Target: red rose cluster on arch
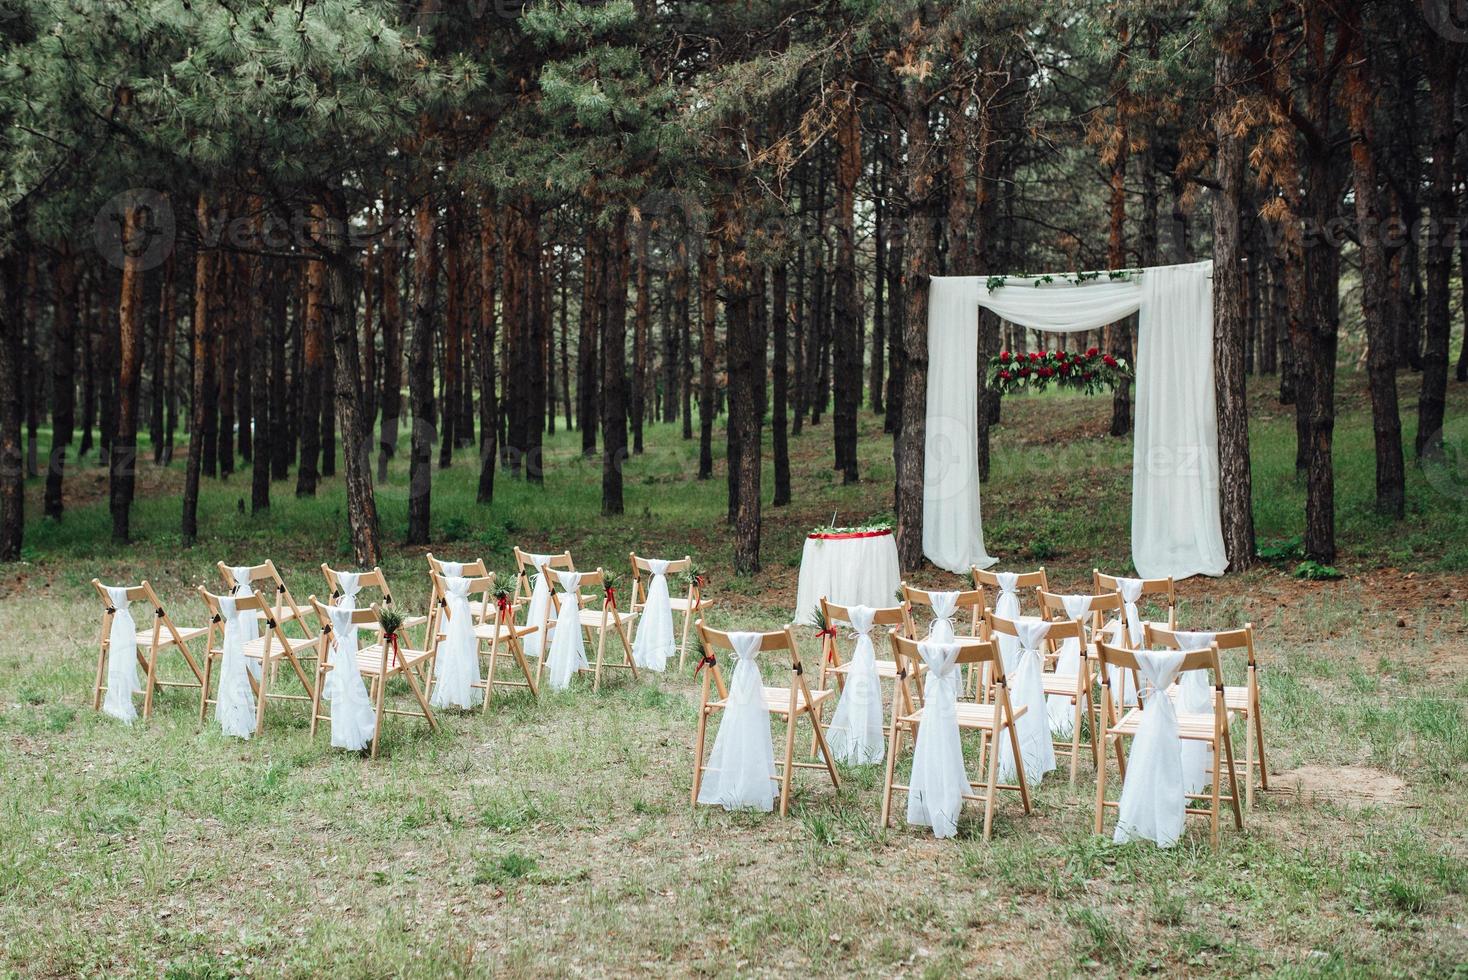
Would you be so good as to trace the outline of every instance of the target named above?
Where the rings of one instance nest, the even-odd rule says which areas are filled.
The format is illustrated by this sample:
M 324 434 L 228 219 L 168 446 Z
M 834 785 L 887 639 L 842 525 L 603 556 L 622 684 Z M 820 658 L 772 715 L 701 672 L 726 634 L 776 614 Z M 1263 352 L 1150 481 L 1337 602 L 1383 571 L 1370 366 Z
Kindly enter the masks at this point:
M 1058 350 L 1021 352 L 1002 351 L 989 359 L 988 385 L 1003 394 L 1029 389 L 1042 390 L 1052 384 L 1090 394 L 1113 390 L 1117 385 L 1130 381 L 1133 376 L 1130 364 L 1125 360 L 1091 347 L 1083 353 Z

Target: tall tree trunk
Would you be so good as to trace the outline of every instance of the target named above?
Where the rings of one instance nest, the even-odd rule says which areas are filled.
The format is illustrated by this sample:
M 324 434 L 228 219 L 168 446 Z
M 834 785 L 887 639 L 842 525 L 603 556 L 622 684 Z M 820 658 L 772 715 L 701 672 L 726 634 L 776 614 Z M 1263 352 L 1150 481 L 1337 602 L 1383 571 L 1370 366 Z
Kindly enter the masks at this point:
M 1247 388 L 1243 358 L 1246 321 L 1241 215 L 1245 153 L 1234 112 L 1242 73 L 1236 38 L 1222 37 L 1215 61 L 1215 108 L 1214 129 L 1217 146 L 1215 178 L 1218 186 L 1213 209 L 1214 236 L 1214 364 L 1216 383 L 1221 526 L 1230 571 L 1239 571 L 1252 564 L 1256 553 L 1248 433 Z
M 370 239 L 363 250 L 361 274 L 363 300 L 362 347 L 362 415 L 369 438 L 376 422 L 379 387 L 378 379 L 379 371 L 376 336 L 378 327 L 376 295 L 377 282 L 374 244 Z
M 234 350 L 236 379 L 236 416 L 238 427 L 237 443 L 241 460 L 248 462 L 253 461 L 255 449 L 254 429 L 255 425 L 254 410 L 256 399 L 253 389 L 253 375 L 251 357 L 253 324 L 259 320 L 259 291 L 250 287 L 258 281 L 255 274 L 259 256 L 241 255 L 236 262 Z M 259 399 L 262 403 L 265 397 L 262 391 Z
M 561 288 L 561 304 L 559 329 L 560 387 L 565 426 L 569 430 L 573 423 L 573 411 L 568 342 L 569 338 L 569 298 L 571 291 L 571 285 L 569 248 L 562 248 L 560 264 Z
M 589 230 L 584 245 L 582 277 L 582 299 L 579 317 L 579 336 L 577 358 L 577 419 L 581 434 L 582 452 L 585 457 L 593 457 L 596 450 L 596 434 L 599 417 L 597 405 L 597 378 L 600 372 L 596 339 L 601 330 L 598 320 L 600 309 L 599 291 L 602 273 L 602 236 L 594 230 Z
M 712 444 L 712 432 L 715 410 L 715 372 L 717 352 L 716 336 L 718 295 L 717 288 L 719 249 L 717 239 L 710 236 L 699 259 L 701 344 L 700 382 L 699 391 L 700 442 L 698 479 L 710 479 L 713 471 Z
M 836 250 L 833 327 L 835 404 L 833 410 L 833 432 L 836 467 L 842 471 L 843 484 L 855 483 L 859 477 L 857 453 L 857 414 L 863 378 L 860 349 L 862 311 L 856 289 L 855 192 L 861 169 L 861 139 L 859 118 L 855 100 L 855 86 L 852 82 L 847 88 L 836 124 L 837 146 L 836 184 Z
M 926 423 L 926 398 L 928 355 L 927 332 L 927 300 L 932 258 L 932 202 L 935 163 L 929 125 L 929 109 L 923 84 L 914 76 L 904 79 L 903 104 L 907 137 L 906 196 L 910 212 L 905 247 L 902 389 L 901 424 L 897 432 L 897 492 L 896 496 L 897 540 L 900 567 L 906 572 L 919 568 L 923 561 L 923 517 Z M 919 57 L 927 42 L 921 13 L 907 29 L 905 54 L 910 58 Z
M 251 478 L 251 514 L 259 514 L 270 510 L 270 485 L 275 456 L 274 441 L 276 436 L 272 384 L 273 353 L 271 349 L 274 310 L 266 307 L 275 300 L 274 291 L 267 286 L 267 259 L 258 255 L 248 258 L 249 268 L 250 319 L 249 323 L 250 355 L 247 362 L 252 378 L 252 385 L 258 397 L 256 403 Z
M 525 298 L 523 305 L 525 324 L 522 335 L 524 360 L 521 371 L 527 382 L 525 397 L 520 401 L 527 409 L 524 424 L 525 476 L 530 483 L 543 484 L 544 471 L 543 444 L 545 429 L 547 375 L 546 346 L 549 312 L 545 303 L 544 272 L 544 255 L 539 236 L 539 213 L 529 196 L 521 199 L 519 210 L 520 237 Z M 623 280 L 627 273 L 624 250 Z M 625 435 L 621 444 L 625 451 Z M 625 327 L 625 307 L 622 319 Z M 623 414 L 625 428 L 625 404 Z
M 326 197 L 323 248 L 327 256 L 322 301 L 323 328 L 334 349 L 333 400 L 343 444 L 343 466 L 348 518 L 355 567 L 373 567 L 381 561 L 379 529 L 371 471 L 370 422 L 363 411 L 361 364 L 356 316 L 357 292 L 354 277 L 359 258 L 352 252 L 348 239 L 348 211 L 340 191 L 331 191 Z
M 1451 317 L 1449 292 L 1453 245 L 1458 218 L 1454 187 L 1453 161 L 1457 128 L 1454 116 L 1459 53 L 1459 44 L 1436 36 L 1429 37 L 1427 57 L 1431 105 L 1432 158 L 1430 169 L 1429 204 L 1433 229 L 1426 238 L 1426 269 L 1427 295 L 1418 424 L 1415 446 L 1418 459 L 1437 457 L 1442 453 Z
M 215 291 L 220 294 L 221 308 L 214 322 L 217 326 L 214 353 L 215 368 L 218 381 L 218 440 L 217 451 L 218 471 L 221 479 L 227 479 L 234 471 L 236 416 L 235 390 L 239 359 L 237 355 L 239 283 L 238 264 L 239 257 L 225 252 L 219 258 L 221 280 Z
M 176 281 L 176 251 L 171 251 L 164 262 L 161 292 L 163 339 L 164 441 L 161 463 L 170 466 L 173 459 L 178 410 L 177 357 L 178 319 L 176 313 L 177 290 Z
M 75 420 L 75 368 L 78 289 L 76 259 L 68 246 L 59 253 L 55 269 L 54 309 L 52 347 L 52 445 L 44 495 L 44 512 L 47 517 L 59 520 L 64 513 L 63 484 L 67 451 L 72 443 Z
M 40 304 L 37 256 L 33 253 L 25 258 L 22 305 L 23 346 L 22 369 L 29 384 L 22 385 L 21 395 L 24 408 L 26 434 L 25 455 L 25 477 L 30 478 L 38 476 L 38 448 L 41 407 L 46 395 L 40 348 Z
M 456 206 L 450 208 L 449 219 L 441 255 L 445 274 L 445 308 L 441 426 L 439 436 L 439 469 L 451 467 L 453 451 L 458 441 L 458 413 L 461 402 L 462 325 L 460 320 L 463 316 L 459 258 L 461 227 Z
M 166 291 L 172 286 L 167 280 L 167 268 L 159 278 L 158 294 L 155 302 L 149 305 L 151 325 L 151 345 L 148 352 L 150 364 L 149 409 L 149 433 L 153 451 L 153 461 L 155 466 L 165 463 L 164 430 L 164 379 L 165 375 L 164 362 L 166 348 L 165 337 L 170 328 L 166 315 L 167 300 Z
M 1123 116 L 1129 95 L 1123 90 L 1118 96 L 1116 145 L 1113 149 L 1110 180 L 1111 194 L 1108 245 L 1108 263 L 1114 270 L 1126 267 L 1125 238 L 1126 190 L 1125 179 L 1129 153 L 1129 121 Z M 1132 429 L 1130 384 L 1120 383 L 1113 390 L 1113 412 L 1109 432 L 1114 437 L 1124 437 Z M 1131 355 L 1130 318 L 1106 326 L 1104 334 L 1104 344 L 1113 355 L 1130 360 Z M 1247 557 L 1242 560 L 1247 563 L 1253 555 L 1252 545 Z M 1247 465 L 1247 445 L 1244 458 Z
M 24 463 L 21 438 L 22 414 L 21 398 L 24 325 L 22 321 L 24 313 L 25 249 L 12 242 L 11 249 L 0 255 L 0 562 L 18 561 L 22 554 L 24 525 Z
M 774 506 L 785 506 L 791 500 L 790 473 L 787 432 L 788 418 L 788 271 L 782 261 L 774 267 L 772 274 L 772 313 L 774 341 L 772 373 L 773 391 L 772 430 L 772 448 L 774 459 Z M 875 356 L 874 361 L 881 361 L 880 356 Z
M 689 254 L 687 236 L 680 236 L 678 246 L 677 284 L 675 288 L 678 322 L 677 330 L 679 341 L 678 371 L 681 394 L 682 439 L 692 440 L 692 307 L 690 283 L 691 275 L 691 258 Z
M 1374 93 L 1369 50 L 1361 31 L 1359 8 L 1343 7 L 1351 48 L 1343 95 L 1349 118 L 1357 225 L 1360 239 L 1362 318 L 1367 340 L 1367 372 L 1372 405 L 1376 464 L 1376 487 L 1375 508 L 1378 513 L 1399 519 L 1404 516 L 1405 490 L 1404 458 L 1395 371 L 1394 333 L 1386 315 L 1388 285 L 1381 205 L 1375 156 Z
M 602 402 L 603 475 L 602 488 L 602 516 L 621 515 L 624 510 L 622 470 L 627 454 L 626 355 L 626 308 L 628 279 L 627 218 L 625 212 L 618 212 L 607 237 L 607 250 L 603 266 L 602 314 L 601 319 L 603 327 Z
M 301 414 L 301 445 L 297 471 L 296 496 L 315 496 L 320 474 L 322 394 L 325 382 L 324 329 L 322 306 L 326 274 L 324 263 L 317 257 L 307 262 L 305 309 L 303 332 L 303 358 Z M 313 214 L 312 229 L 320 229 L 320 216 Z
M 181 537 L 185 545 L 192 545 L 198 538 L 197 508 L 204 449 L 203 431 L 206 425 L 205 390 L 210 381 L 210 298 L 213 291 L 216 254 L 203 246 L 210 223 L 207 197 L 201 193 L 196 204 L 200 243 L 195 253 L 192 330 L 191 421 L 182 510 Z
M 799 436 L 804 424 L 807 394 L 810 385 L 806 355 L 808 331 L 806 325 L 808 305 L 806 291 L 807 284 L 806 267 L 807 246 L 803 243 L 796 249 L 796 261 L 794 295 L 795 301 L 793 315 L 791 344 L 792 348 L 793 378 L 791 436 Z M 801 181 L 803 206 L 803 183 Z
M 79 317 L 78 324 L 81 334 L 79 341 L 82 371 L 81 388 L 81 436 L 78 452 L 79 462 L 94 448 L 93 429 L 96 419 L 95 355 L 98 327 L 94 311 L 96 305 L 94 298 L 98 273 L 93 269 L 83 277 L 79 298 Z
M 399 263 L 404 235 L 400 230 L 395 230 L 390 240 L 380 252 L 379 264 L 382 293 L 381 331 L 383 340 L 380 405 L 381 409 L 378 466 L 378 483 L 386 483 L 388 464 L 396 454 L 402 406 L 403 339 L 404 327 L 401 305 L 401 280 Z
M 480 395 L 480 469 L 477 498 L 480 503 L 489 504 L 493 502 L 494 478 L 497 461 L 497 439 L 498 427 L 495 385 L 496 368 L 495 351 L 497 328 L 495 316 L 496 280 L 495 251 L 495 218 L 491 207 L 480 207 L 480 334 L 478 348 L 478 376 Z
M 291 329 L 288 308 L 291 274 L 297 263 L 271 260 L 269 279 L 269 329 L 270 333 L 269 382 L 270 474 L 273 482 L 287 479 L 293 450 L 293 434 L 290 428 L 290 413 L 288 403 L 287 350 Z
M 430 535 L 432 452 L 436 429 L 433 381 L 433 323 L 437 282 L 434 251 L 435 213 L 431 197 L 425 195 L 415 213 L 414 258 L 414 325 L 409 362 L 409 398 L 413 418 L 410 446 L 407 544 L 428 544 Z
M 324 309 L 320 339 L 321 349 L 321 374 L 322 384 L 320 396 L 321 453 L 320 476 L 329 478 L 336 476 L 337 418 L 335 402 L 336 394 L 333 380 L 337 370 L 336 348 L 332 336 L 332 326 L 326 321 Z M 329 280 L 331 270 L 325 267 L 322 271 L 322 304 L 326 302 L 325 291 L 331 287 Z
M 119 350 L 117 382 L 118 406 L 115 431 L 109 454 L 109 499 L 114 543 L 126 544 L 130 539 L 130 510 L 134 494 L 137 459 L 138 408 L 143 339 L 143 271 L 139 257 L 147 245 L 139 209 L 131 206 L 125 209 L 123 219 L 124 260 L 119 303 Z
M 646 406 L 645 399 L 648 374 L 648 356 L 651 306 L 649 288 L 648 249 L 648 218 L 639 218 L 636 231 L 637 255 L 636 285 L 637 291 L 634 326 L 634 346 L 632 392 L 632 407 L 633 454 L 643 454 L 643 429 Z
M 725 255 L 725 281 L 730 291 L 727 313 L 728 336 L 729 416 L 730 441 L 737 449 L 730 459 L 736 473 L 736 496 L 734 566 L 737 575 L 753 575 L 760 570 L 761 504 L 761 442 L 765 339 L 761 320 L 753 308 L 756 291 L 763 292 L 763 274 L 757 266 L 752 267 L 746 252 L 731 242 Z
M 872 354 L 869 367 L 869 398 L 873 412 L 878 415 L 884 415 L 884 388 L 886 348 L 886 313 L 884 299 L 887 275 L 886 268 L 887 255 L 885 211 L 886 185 L 886 169 L 879 159 L 873 173 L 873 307 Z

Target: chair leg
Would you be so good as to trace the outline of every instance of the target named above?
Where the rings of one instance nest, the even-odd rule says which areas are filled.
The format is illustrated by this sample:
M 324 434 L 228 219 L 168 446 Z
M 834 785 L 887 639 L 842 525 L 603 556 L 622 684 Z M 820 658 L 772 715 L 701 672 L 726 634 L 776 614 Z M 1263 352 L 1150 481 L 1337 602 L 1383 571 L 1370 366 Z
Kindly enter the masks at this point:
M 679 661 L 679 667 L 680 671 L 684 668 L 686 660 L 686 655 L 693 613 L 691 608 L 685 610 L 680 644 Z
M 1081 694 L 1078 689 L 1076 697 L 1073 714 L 1073 727 L 1070 754 L 1070 766 L 1069 785 L 1074 787 L 1076 781 L 1078 764 L 1078 757 L 1082 724 L 1082 709 Z
M 1230 786 L 1230 800 L 1236 823 L 1236 829 L 1242 830 L 1243 825 L 1235 767 L 1229 729 L 1225 723 L 1223 730 L 1224 747 Z M 1217 774 L 1218 767 L 1217 755 L 1215 751 L 1215 780 L 1222 778 Z
M 384 714 L 385 689 L 387 682 L 387 676 L 384 662 L 384 672 L 379 673 L 375 690 L 375 716 L 373 737 L 371 742 L 370 757 L 375 760 L 378 756 L 381 731 Z M 415 694 L 417 689 L 414 684 Z M 405 675 L 409 672 L 405 670 Z
M 826 765 L 834 787 L 839 791 L 840 785 L 838 775 L 831 752 L 822 731 L 819 708 L 807 712 L 811 717 L 814 729 L 814 738 L 819 747 L 821 757 Z
M 99 648 L 94 687 L 93 710 L 99 712 L 103 699 L 103 680 L 106 675 L 106 665 L 108 654 L 108 642 L 104 639 Z
M 1245 718 L 1246 750 L 1246 765 L 1245 769 L 1246 779 L 1246 807 L 1252 811 L 1254 804 L 1254 778 L 1255 730 L 1252 717 Z
M 413 694 L 423 711 L 431 732 L 436 733 L 441 729 L 423 690 L 416 681 L 411 670 L 404 670 L 403 672 Z
M 991 838 L 993 812 L 997 793 L 997 771 L 999 753 L 996 747 L 988 752 L 987 779 L 984 814 L 983 835 L 984 842 L 988 842 Z M 1016 759 L 1022 771 L 1022 760 L 1016 748 Z M 996 744 L 999 736 L 996 732 L 995 739 Z
M 1269 790 L 1261 710 L 1257 688 L 1252 691 L 1249 715 L 1247 722 L 1255 732 L 1256 753 L 1260 779 L 1260 788 L 1265 791 Z M 1252 772 L 1249 777 L 1252 783 Z
M 1019 743 L 1016 727 L 1012 718 L 1007 726 L 1010 734 L 1010 739 L 1023 806 L 1026 814 L 1032 813 L 1032 809 L 1024 762 Z M 998 753 L 996 748 L 995 754 L 996 758 Z
M 780 815 L 784 818 L 788 812 L 788 804 L 794 766 L 793 763 L 796 715 L 792 715 L 787 718 L 784 755 L 784 767 L 781 790 Z
M 1107 773 L 1107 768 L 1105 756 L 1105 742 L 1104 738 L 1098 741 L 1093 731 L 1092 739 L 1093 743 L 1100 745 L 1102 750 L 1097 769 L 1097 783 L 1094 818 L 1094 833 L 1099 836 L 1103 833 L 1104 808 Z
M 701 706 L 699 724 L 697 732 L 695 750 L 695 764 L 692 783 L 691 798 L 691 805 L 696 807 L 702 780 L 707 725 L 709 714 L 707 706 Z
M 896 758 L 902 745 L 901 724 L 896 720 L 895 711 L 889 736 L 887 757 L 885 767 L 884 781 L 881 812 L 883 829 L 891 826 L 890 812 L 895 774 Z
M 599 687 L 602 674 L 605 640 L 606 636 L 605 623 L 598 634 L 596 663 L 594 677 L 593 692 L 599 691 Z
M 1216 726 L 1214 742 L 1212 747 L 1214 759 L 1212 769 L 1211 792 L 1210 831 L 1212 848 L 1216 851 L 1219 845 L 1219 810 L 1221 803 L 1220 785 L 1221 769 L 1218 763 L 1221 738 L 1218 728 Z
M 150 648 L 147 663 L 143 717 L 145 722 L 150 720 L 153 708 L 154 693 L 157 689 L 157 661 L 158 651 L 156 643 Z
M 486 714 L 492 697 L 499 644 L 498 627 L 491 643 L 489 658 L 488 670 L 485 676 L 485 692 L 481 707 L 481 712 Z
M 313 742 L 317 733 L 320 711 L 321 692 L 324 685 L 324 671 L 318 659 L 318 667 L 316 673 L 316 682 L 311 701 L 311 713 L 309 734 Z
M 278 661 L 272 659 L 267 656 L 262 662 L 262 667 L 257 692 L 256 719 L 255 736 L 263 735 L 263 727 L 268 687 L 268 683 L 278 667 Z
M 214 656 L 206 650 L 205 657 L 204 679 L 201 688 L 199 711 L 199 720 L 201 724 L 206 720 L 208 697 L 211 687 L 214 662 Z

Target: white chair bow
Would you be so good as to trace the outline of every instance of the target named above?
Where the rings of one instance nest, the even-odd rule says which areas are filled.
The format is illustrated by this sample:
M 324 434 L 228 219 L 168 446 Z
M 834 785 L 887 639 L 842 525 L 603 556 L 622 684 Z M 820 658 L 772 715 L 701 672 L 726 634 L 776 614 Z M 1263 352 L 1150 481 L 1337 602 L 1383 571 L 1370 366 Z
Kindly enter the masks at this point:
M 360 582 L 361 574 L 354 572 L 337 572 L 338 585 L 337 589 L 339 596 L 334 604 L 338 607 L 349 610 L 355 610 L 357 606 L 357 596 L 360 590 Z
M 103 708 L 105 713 L 130 725 L 136 718 L 137 712 L 132 699 L 133 694 L 142 692 L 138 673 L 137 660 L 136 623 L 130 612 L 126 587 L 105 587 L 113 610 L 113 615 L 109 631 L 107 687 Z
M 376 712 L 361 674 L 357 658 L 359 642 L 357 625 L 353 623 L 354 599 L 345 593 L 338 604 L 328 609 L 332 630 L 333 657 L 331 667 L 323 684 L 322 696 L 330 702 L 331 746 L 356 751 L 364 750 L 370 743 L 376 728 Z
M 641 611 L 633 648 L 633 662 L 639 667 L 658 672 L 665 671 L 667 660 L 677 652 L 672 612 L 666 574 L 669 562 L 665 560 L 648 559 L 647 563 L 652 576 L 647 593 L 647 600 Z
M 1074 722 L 1074 710 L 1070 698 L 1058 695 L 1050 695 L 1047 699 L 1047 711 L 1050 729 L 1055 735 L 1067 739 L 1073 734 Z M 1066 637 L 1057 653 L 1056 673 L 1067 677 L 1077 675 L 1080 671 L 1083 653 L 1081 641 L 1073 637 Z M 1088 595 L 1062 595 L 1061 600 L 1068 618 L 1083 623 L 1090 612 L 1092 597 Z
M 1010 572 L 995 572 L 1000 594 L 995 601 L 994 616 L 1018 622 L 1021 616 L 1021 608 L 1018 592 L 1018 573 Z M 1007 634 L 999 633 L 996 637 L 1001 653 L 1007 658 L 1011 658 L 1019 646 L 1016 638 Z
M 234 583 L 232 594 L 235 598 L 246 597 L 254 594 L 253 586 L 250 576 L 250 568 L 246 566 L 236 566 L 229 569 Z M 241 624 L 246 640 L 257 638 L 259 634 L 259 625 L 260 613 L 257 609 L 240 612 Z M 257 679 L 260 677 L 261 665 L 254 661 L 246 661 L 246 667 L 250 674 Z
M 776 776 L 769 709 L 764 700 L 761 676 L 757 661 L 762 635 L 758 633 L 737 632 L 728 634 L 737 662 L 730 682 L 725 708 L 699 791 L 698 802 L 736 809 L 773 810 Z
M 928 669 L 922 722 L 918 730 L 909 785 L 907 820 L 909 824 L 932 827 L 935 838 L 945 838 L 955 836 L 964 795 L 972 790 L 964 766 L 957 710 L 962 680 L 955 663 L 962 646 L 955 642 L 930 641 L 919 642 L 918 649 Z
M 1176 651 L 1137 651 L 1135 655 L 1148 690 L 1143 699 L 1142 719 L 1133 740 L 1118 808 L 1118 820 L 1113 839 L 1119 843 L 1134 839 L 1152 840 L 1161 847 L 1172 847 L 1182 837 L 1186 804 L 1182 751 L 1177 715 L 1166 691 L 1178 674 L 1184 654 Z
M 1178 678 L 1177 705 L 1183 714 L 1213 714 L 1213 690 L 1209 683 L 1209 672 L 1204 670 L 1183 671 Z M 1212 783 L 1207 774 L 1213 763 L 1212 746 L 1195 740 L 1184 740 L 1183 745 L 1183 778 L 1185 793 L 1198 793 Z M 1208 650 L 1218 638 L 1216 632 L 1186 632 L 1178 631 L 1175 635 L 1182 651 Z
M 952 643 L 955 639 L 955 631 L 953 621 L 960 592 L 929 592 L 929 598 L 934 618 L 930 626 L 928 640 L 935 643 Z
M 1042 675 L 1043 660 L 1040 648 L 1053 624 L 1042 621 L 1015 620 L 1016 633 L 1013 655 L 1001 652 L 1011 695 L 1011 703 L 1017 711 L 1023 705 L 1027 710 L 1015 723 L 1026 778 L 1032 791 L 1040 783 L 1044 775 L 1056 768 L 1054 749 L 1049 729 Z M 1011 740 L 999 738 L 999 780 L 1010 784 L 1018 779 Z
M 883 733 L 882 698 L 871 632 L 873 628 L 876 611 L 870 607 L 858 605 L 849 608 L 848 613 L 857 643 L 845 674 L 839 703 L 827 733 L 827 739 L 835 759 L 850 764 L 868 764 L 882 762 L 885 752 Z
M 556 626 L 547 658 L 550 687 L 557 691 L 566 689 L 577 672 L 588 668 L 580 619 L 580 605 L 579 584 L 582 577 L 581 573 L 551 571 L 556 576 L 562 589 L 560 608 L 555 620 Z
M 218 602 L 224 625 L 219 687 L 215 714 L 216 720 L 226 734 L 247 739 L 252 737 L 256 727 L 256 700 L 250 684 L 244 649 L 246 639 L 247 623 L 255 618 L 255 610 L 243 611 L 238 609 L 236 599 L 232 597 L 219 597 Z
M 471 709 L 482 702 L 484 692 L 477 686 L 481 681 L 478 654 L 478 643 L 467 596 L 472 580 L 458 576 L 444 577 L 444 599 L 449 617 L 443 640 L 435 657 L 435 671 L 431 707 Z

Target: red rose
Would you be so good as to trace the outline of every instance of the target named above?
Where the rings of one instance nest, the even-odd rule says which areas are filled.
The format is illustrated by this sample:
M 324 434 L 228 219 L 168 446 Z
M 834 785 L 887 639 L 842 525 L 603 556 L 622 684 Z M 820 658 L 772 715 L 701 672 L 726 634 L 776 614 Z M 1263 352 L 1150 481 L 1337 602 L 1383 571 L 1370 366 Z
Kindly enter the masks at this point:
M 1000 363 L 1009 364 L 1011 360 L 1011 355 L 1009 351 L 1003 351 L 999 356 Z
M 1048 378 L 1052 376 L 1054 372 L 1051 368 L 1047 367 L 1039 369 L 1039 375 L 1044 378 Z
M 1099 353 L 1098 348 L 1092 347 L 1086 351 L 1086 357 L 1096 357 Z
M 1003 380 L 1007 381 L 1011 379 L 1011 374 L 1008 370 L 1004 370 L 999 372 L 999 377 Z
M 1088 381 L 1093 379 L 1094 375 L 1092 372 L 1085 372 L 1082 379 Z
M 1029 358 L 1031 362 L 1038 362 L 1041 358 L 1040 352 L 1030 352 Z
M 1115 368 L 1118 362 L 1113 356 L 1108 354 L 1103 357 L 1103 362 L 1109 367 Z
M 1031 374 L 1031 369 L 1027 366 L 1023 367 L 1019 370 L 1019 375 L 1022 377 L 1027 377 Z

